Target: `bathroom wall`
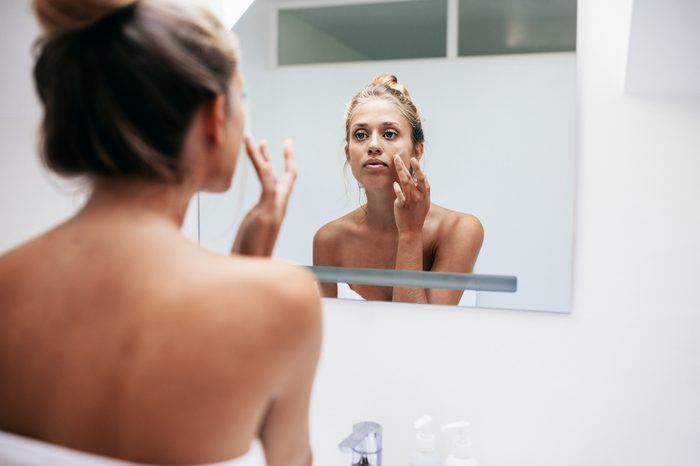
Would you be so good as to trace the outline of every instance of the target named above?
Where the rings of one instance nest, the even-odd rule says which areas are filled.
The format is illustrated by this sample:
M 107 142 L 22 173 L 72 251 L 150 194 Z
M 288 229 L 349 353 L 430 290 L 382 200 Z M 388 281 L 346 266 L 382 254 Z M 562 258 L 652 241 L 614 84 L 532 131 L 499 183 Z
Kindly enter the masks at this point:
M 700 295 L 695 291 L 700 273 L 700 96 L 683 96 L 660 98 L 622 94 L 631 1 L 583 0 L 579 2 L 579 108 L 574 262 L 573 311 L 568 315 L 516 311 L 470 310 L 429 306 L 325 301 L 325 343 L 313 398 L 313 442 L 319 466 L 349 464 L 349 460 L 335 446 L 360 420 L 376 420 L 385 426 L 385 465 L 406 465 L 413 445 L 411 424 L 418 415 L 430 413 L 441 423 L 461 418 L 471 420 L 474 449 L 482 466 L 697 465 L 700 455 Z
M 580 0 L 579 9 L 580 99 L 576 198 L 573 313 L 565 314 L 325 301 L 325 341 L 312 403 L 312 434 L 317 466 L 350 464 L 334 447 L 356 421 L 374 419 L 385 425 L 385 466 L 406 465 L 411 445 L 411 424 L 415 416 L 429 412 L 441 423 L 466 416 L 472 423 L 473 446 L 483 466 L 696 465 L 700 454 L 700 296 L 694 291 L 700 272 L 700 182 L 700 102 L 697 97 L 657 98 L 622 94 L 631 1 Z M 79 202 L 56 187 L 39 171 L 31 136 L 37 126 L 38 110 L 30 89 L 28 47 L 35 35 L 25 0 L 0 1 L 0 57 L 4 65 L 0 81 L 0 182 L 0 252 L 69 215 Z

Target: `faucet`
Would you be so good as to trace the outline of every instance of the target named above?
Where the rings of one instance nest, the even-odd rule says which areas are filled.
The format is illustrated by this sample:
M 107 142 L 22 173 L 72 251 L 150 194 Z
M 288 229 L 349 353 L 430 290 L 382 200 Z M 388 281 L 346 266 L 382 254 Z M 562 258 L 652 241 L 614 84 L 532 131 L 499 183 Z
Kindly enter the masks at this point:
M 352 452 L 352 466 L 381 466 L 382 438 L 382 429 L 380 424 L 373 422 L 361 422 L 353 425 L 353 432 L 337 446 L 344 453 Z

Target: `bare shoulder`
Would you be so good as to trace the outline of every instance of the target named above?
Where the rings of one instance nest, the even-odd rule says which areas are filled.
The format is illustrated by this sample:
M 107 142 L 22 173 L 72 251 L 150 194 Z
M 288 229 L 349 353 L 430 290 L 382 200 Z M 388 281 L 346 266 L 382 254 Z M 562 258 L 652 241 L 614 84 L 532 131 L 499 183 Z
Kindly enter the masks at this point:
M 194 289 L 195 300 L 211 313 L 216 321 L 229 320 L 233 328 L 240 328 L 242 322 L 250 333 L 259 332 L 264 336 L 269 333 L 283 332 L 285 336 L 284 340 L 292 341 L 303 336 L 310 331 L 314 331 L 320 321 L 320 302 L 315 280 L 312 274 L 303 267 L 280 263 L 267 259 L 239 257 L 218 257 L 211 260 L 209 281 Z M 236 317 L 226 318 L 233 313 L 238 313 Z
M 320 296 L 313 276 L 304 268 L 262 259 L 210 255 L 191 262 L 189 269 L 182 277 L 175 277 L 180 284 L 180 291 L 172 292 L 170 297 L 158 306 L 157 321 L 151 317 L 146 326 L 150 341 L 169 348 L 167 355 L 150 350 L 142 372 L 151 374 L 157 366 L 163 375 L 156 383 L 188 380 L 205 399 L 213 391 L 231 402 L 231 409 L 243 409 L 247 415 L 228 413 L 230 418 L 252 421 L 249 407 L 262 406 L 283 391 L 290 378 L 305 364 L 305 360 L 317 357 L 321 346 L 322 318 Z M 183 413 L 203 410 L 201 397 L 193 405 L 176 397 L 171 400 Z M 217 406 L 211 413 L 212 419 L 217 419 L 225 413 Z M 205 386 L 197 386 L 199 380 L 206 381 Z M 171 346 L 173 341 L 179 342 L 176 347 Z
M 484 229 L 480 220 L 474 215 L 457 211 L 451 210 L 436 204 L 432 204 L 430 213 L 433 217 L 433 221 L 436 226 L 438 235 L 441 239 L 450 237 L 463 239 L 466 237 L 481 245 L 484 235 Z
M 435 259 L 431 270 L 442 271 L 448 271 L 468 273 L 472 272 L 482 246 L 484 235 L 484 229 L 477 216 L 448 209 L 432 203 L 426 227 L 430 232 L 432 246 L 435 252 Z
M 357 224 L 358 209 L 324 225 L 318 229 L 313 238 L 313 253 L 315 265 L 339 265 L 340 259 L 337 254 L 343 241 L 351 235 Z

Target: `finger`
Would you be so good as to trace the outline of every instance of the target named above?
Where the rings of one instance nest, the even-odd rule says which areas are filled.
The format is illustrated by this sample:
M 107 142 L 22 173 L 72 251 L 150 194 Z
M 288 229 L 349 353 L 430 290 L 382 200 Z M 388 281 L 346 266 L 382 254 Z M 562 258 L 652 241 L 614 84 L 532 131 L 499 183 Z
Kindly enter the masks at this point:
M 291 141 L 287 140 L 284 144 L 283 155 L 284 153 L 284 167 L 285 171 L 280 182 L 280 188 L 278 195 L 284 200 L 285 204 L 288 199 L 297 176 L 297 169 L 293 146 Z
M 296 159 L 292 141 L 290 140 L 286 140 L 283 147 L 285 175 L 289 174 L 292 180 L 296 179 L 297 173 Z
M 271 160 L 268 147 L 268 144 L 266 140 L 261 140 L 260 145 L 260 153 L 262 156 L 263 160 L 269 163 Z
M 271 162 L 269 151 L 268 142 L 265 140 L 261 140 L 260 145 L 260 151 L 262 162 L 261 166 L 265 174 L 265 182 L 267 190 L 273 190 L 276 186 L 277 182 L 277 178 L 273 164 Z
M 410 187 L 409 184 L 414 184 L 411 178 L 410 173 L 399 156 L 395 154 L 394 159 L 395 168 L 401 185 L 404 189 L 408 189 Z
M 399 205 L 403 207 L 406 201 L 406 199 L 400 186 L 398 182 L 394 182 L 393 185 L 394 191 L 396 195 L 396 200 L 398 201 Z
M 411 158 L 410 164 L 413 170 L 416 184 L 418 190 L 424 193 L 428 192 L 429 186 L 427 182 L 427 178 L 425 174 L 421 168 L 419 163 L 416 158 Z
M 261 165 L 262 161 L 260 156 L 255 146 L 255 142 L 251 136 L 246 134 L 244 138 L 245 145 L 247 154 L 252 163 L 257 175 L 262 183 L 264 176 Z
M 247 134 L 244 139 L 245 141 L 247 153 L 253 165 L 262 188 L 261 200 L 271 202 L 269 201 L 274 201 L 274 196 L 276 185 L 276 181 L 271 164 L 267 163 L 261 153 L 256 147 L 254 140 Z

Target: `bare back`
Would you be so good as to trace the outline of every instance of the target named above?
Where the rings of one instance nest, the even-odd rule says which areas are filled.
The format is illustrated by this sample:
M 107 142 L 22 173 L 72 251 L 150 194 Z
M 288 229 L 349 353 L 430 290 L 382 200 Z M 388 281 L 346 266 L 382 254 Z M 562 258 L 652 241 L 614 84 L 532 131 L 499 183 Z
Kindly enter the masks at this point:
M 222 257 L 206 251 L 182 237 L 176 229 L 159 219 L 135 219 L 131 221 L 85 220 L 75 219 L 0 257 L 0 429 L 86 451 L 139 462 L 178 463 L 202 463 L 230 459 L 246 452 L 253 438 L 261 436 L 270 464 L 280 464 L 298 438 L 281 439 L 297 423 L 308 440 L 308 394 L 320 346 L 319 309 L 317 294 L 306 272 L 264 260 Z

